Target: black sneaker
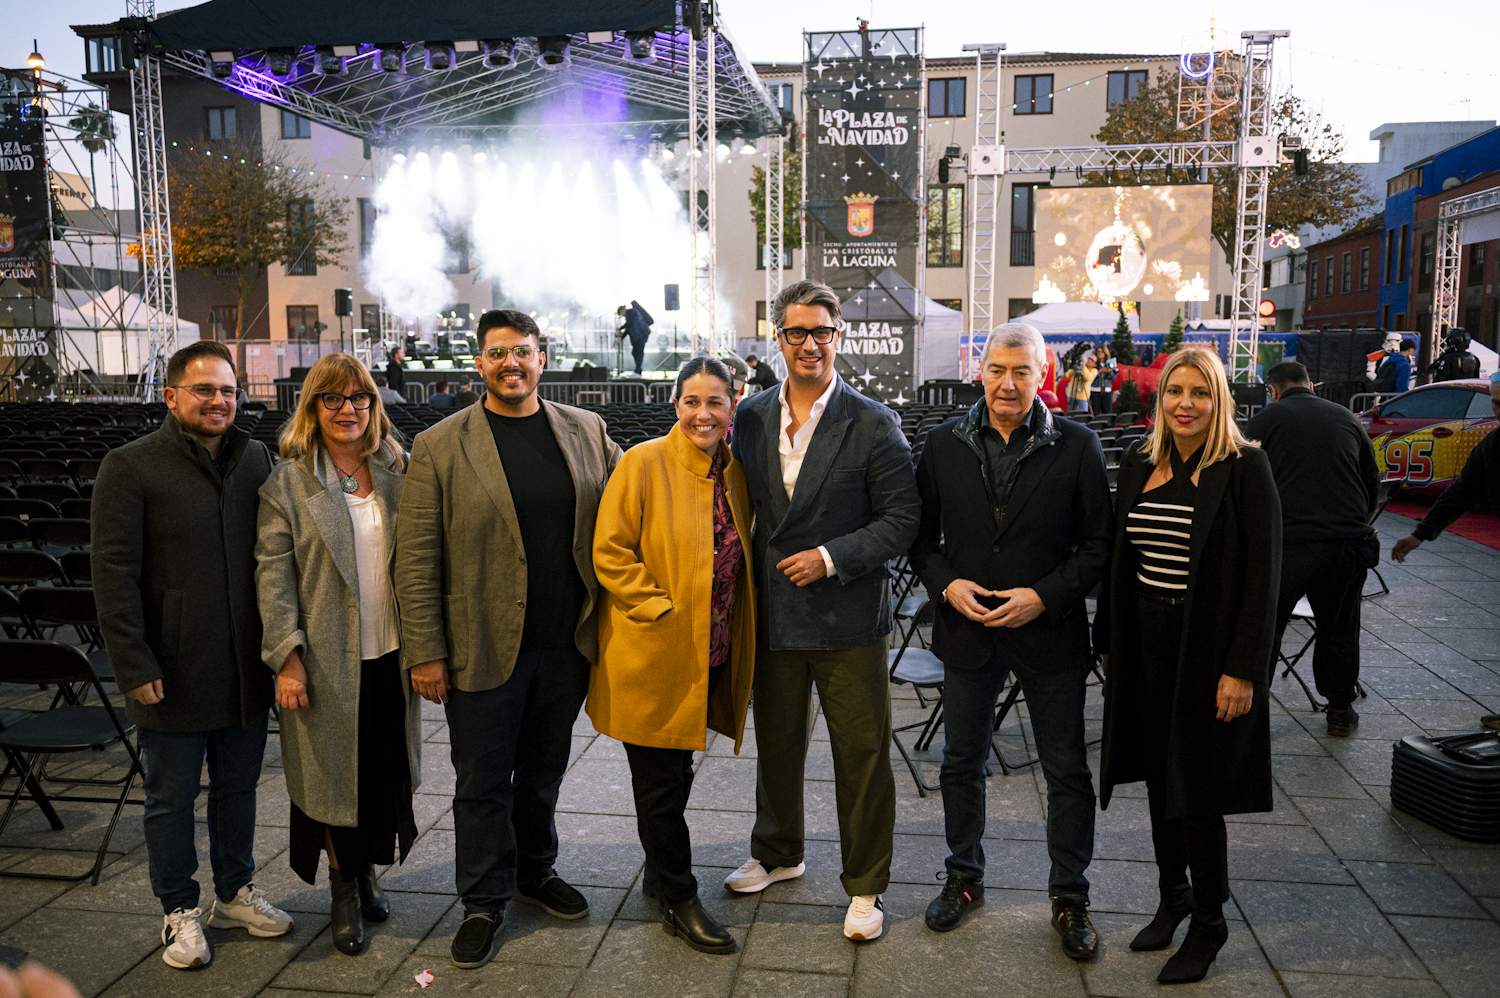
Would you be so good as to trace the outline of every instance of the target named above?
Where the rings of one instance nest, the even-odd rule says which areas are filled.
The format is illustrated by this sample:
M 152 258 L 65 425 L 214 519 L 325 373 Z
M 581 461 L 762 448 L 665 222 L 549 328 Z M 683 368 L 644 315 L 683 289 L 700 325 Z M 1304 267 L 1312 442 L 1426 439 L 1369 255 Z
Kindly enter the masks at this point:
M 459 969 L 477 969 L 491 961 L 497 953 L 497 935 L 503 921 L 502 915 L 486 912 L 468 912 L 465 916 L 460 928 L 451 945 L 450 956 L 452 964 Z
M 538 882 L 529 884 L 518 884 L 514 893 L 515 900 L 543 908 L 549 914 L 562 919 L 579 919 L 589 915 L 588 901 L 581 893 L 554 874 Z
M 956 928 L 970 909 L 984 905 L 984 888 L 982 882 L 957 875 L 949 874 L 939 897 L 929 904 L 926 913 L 926 925 L 934 931 L 945 932 Z
M 1066 955 L 1075 960 L 1088 960 L 1096 956 L 1098 947 L 1098 936 L 1089 916 L 1087 902 L 1073 899 L 1052 899 L 1052 926 L 1060 934 L 1062 947 Z
M 1327 719 L 1327 735 L 1334 737 L 1349 737 L 1359 725 L 1359 716 L 1352 706 L 1340 709 L 1329 706 L 1325 711 Z

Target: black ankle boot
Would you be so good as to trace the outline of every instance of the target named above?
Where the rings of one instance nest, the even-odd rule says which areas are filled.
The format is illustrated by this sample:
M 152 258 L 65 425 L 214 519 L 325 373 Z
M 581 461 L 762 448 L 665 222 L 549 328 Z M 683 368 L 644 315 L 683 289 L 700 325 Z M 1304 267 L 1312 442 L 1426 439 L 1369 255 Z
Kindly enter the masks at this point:
M 737 947 L 733 937 L 704 910 L 698 897 L 694 896 L 684 901 L 674 904 L 658 898 L 664 930 L 670 935 L 679 936 L 691 947 L 702 952 L 714 954 L 724 954 L 733 953 Z
M 1163 985 L 1198 982 L 1204 978 L 1228 938 L 1228 929 L 1222 914 L 1222 906 L 1215 905 L 1210 908 L 1195 908 L 1184 942 L 1168 961 L 1158 976 L 1158 982 Z
M 1170 946 L 1176 931 L 1182 921 L 1192 913 L 1192 891 L 1190 885 L 1171 891 L 1163 891 L 1159 907 L 1152 921 L 1139 932 L 1128 946 L 1132 951 L 1151 951 L 1160 950 Z
M 366 937 L 361 911 L 359 891 L 355 877 L 345 881 L 340 870 L 330 870 L 332 935 L 336 948 L 348 955 L 357 955 L 365 951 Z
M 390 910 L 388 898 L 380 886 L 373 867 L 368 865 L 356 877 L 362 914 L 365 921 L 382 922 L 389 918 Z

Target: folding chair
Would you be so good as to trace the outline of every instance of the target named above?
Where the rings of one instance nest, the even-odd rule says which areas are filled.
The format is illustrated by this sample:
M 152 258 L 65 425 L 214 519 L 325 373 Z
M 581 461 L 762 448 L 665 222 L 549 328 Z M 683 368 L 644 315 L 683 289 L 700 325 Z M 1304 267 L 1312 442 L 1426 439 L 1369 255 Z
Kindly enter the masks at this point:
M 0 516 L 12 516 L 24 520 L 39 518 L 55 518 L 61 515 L 58 510 L 52 503 L 40 499 L 23 497 L 12 499 L 0 499 Z
M 1296 679 L 1309 700 L 1312 712 L 1325 712 L 1327 705 L 1316 698 L 1313 692 L 1298 671 L 1297 666 L 1314 644 L 1317 636 L 1316 620 L 1308 599 L 1304 596 L 1297 603 L 1291 613 L 1290 620 L 1300 620 L 1306 623 L 1312 633 L 1294 655 L 1287 656 L 1281 647 L 1276 649 L 1279 664 L 1283 665 L 1282 679 L 1289 675 Z M 1362 685 L 1356 680 L 1355 684 L 1357 696 L 1364 699 L 1367 695 Z
M 91 557 L 89 551 L 70 551 L 64 553 L 59 560 L 68 580 L 74 585 L 90 585 L 92 580 L 91 571 Z
M 60 505 L 60 510 L 64 518 L 91 520 L 91 499 L 64 499 Z
M 71 484 L 63 482 L 27 482 L 16 486 L 17 495 L 23 500 L 29 499 L 44 501 L 54 506 L 66 499 L 80 498 L 80 491 Z
M 0 516 L 0 546 L 13 547 L 18 545 L 27 547 L 32 546 L 31 536 L 27 522 L 13 516 Z
M 20 776 L 0 822 L 0 837 L 6 828 L 23 791 L 32 789 L 43 801 L 115 804 L 114 811 L 91 870 L 78 875 L 23 873 L 1 870 L 0 877 L 76 882 L 86 880 L 97 886 L 107 848 L 141 766 L 139 755 L 128 736 L 135 724 L 110 704 L 87 659 L 80 650 L 62 642 L 25 640 L 8 642 L 0 659 L 0 682 L 68 685 L 86 683 L 96 689 L 101 706 L 63 705 L 22 719 L 0 731 L 0 749 Z M 38 761 L 50 756 L 85 751 L 103 751 L 119 742 L 130 756 L 130 766 L 117 798 L 45 794 L 38 780 Z
M 911 751 L 924 751 L 929 748 L 942 720 L 942 695 L 945 676 L 943 663 L 930 651 L 923 647 L 911 648 L 912 639 L 917 636 L 919 627 L 932 624 L 935 611 L 930 600 L 924 599 L 906 631 L 899 648 L 890 653 L 890 683 L 895 684 L 909 684 L 917 694 L 919 703 L 929 711 L 923 720 L 893 728 L 892 739 L 909 769 L 921 797 L 939 790 L 940 786 L 928 786 L 922 779 L 910 754 L 900 738 L 900 733 L 914 729 L 920 729 Z
M 43 518 L 28 521 L 27 525 L 33 544 L 39 549 L 60 549 L 75 550 L 89 547 L 91 542 L 91 525 L 89 520 L 72 518 Z M 60 554 L 61 550 L 55 552 Z
M 1013 763 L 1006 761 L 995 738 L 996 738 L 1006 718 L 1017 703 L 1023 702 L 1022 687 L 1016 674 L 1012 670 L 1010 674 L 1008 689 L 1002 686 L 1002 698 L 997 705 L 992 731 L 991 747 L 1003 775 L 1009 775 L 1012 771 L 1027 768 L 1039 762 L 1039 757 L 1033 757 L 1023 762 Z
M 0 628 L 9 639 L 36 636 L 31 622 L 27 617 L 18 597 L 7 589 L 0 588 Z
M 36 585 L 48 582 L 67 583 L 67 577 L 60 564 L 50 555 L 39 551 L 19 549 L 0 549 L 0 587 L 11 588 Z

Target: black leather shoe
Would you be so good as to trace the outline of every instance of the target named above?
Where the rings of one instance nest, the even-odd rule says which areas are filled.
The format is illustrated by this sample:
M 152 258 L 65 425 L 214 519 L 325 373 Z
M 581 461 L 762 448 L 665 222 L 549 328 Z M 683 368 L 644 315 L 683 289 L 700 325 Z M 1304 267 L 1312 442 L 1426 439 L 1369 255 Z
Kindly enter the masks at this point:
M 1134 951 L 1154 951 L 1164 949 L 1171 945 L 1175 933 L 1181 922 L 1191 914 L 1193 896 L 1190 886 L 1174 892 L 1170 898 L 1164 893 L 1154 918 L 1135 937 L 1128 947 Z
M 543 908 L 549 914 L 562 919 L 579 919 L 589 915 L 588 901 L 581 893 L 554 874 L 534 883 L 518 883 L 514 893 L 515 900 Z
M 1090 960 L 1098 954 L 1098 936 L 1089 916 L 1086 902 L 1070 899 L 1054 899 L 1052 903 L 1052 926 L 1060 934 L 1062 947 L 1066 955 L 1075 960 Z
M 390 910 L 388 898 L 380 886 L 373 867 L 368 865 L 356 878 L 362 914 L 366 921 L 383 922 L 389 918 Z
M 361 912 L 359 891 L 354 880 L 344 880 L 340 871 L 330 869 L 332 937 L 336 948 L 347 955 L 357 955 L 365 951 L 366 935 Z
M 661 899 L 656 899 L 662 914 L 663 929 L 667 934 L 678 936 L 693 949 L 709 954 L 728 954 L 736 951 L 737 945 L 730 933 L 717 923 L 703 908 L 698 896 L 694 896 L 684 901 L 673 904 Z
M 1352 706 L 1342 709 L 1336 709 L 1331 706 L 1325 710 L 1327 721 L 1327 735 L 1335 737 L 1349 737 L 1359 725 L 1359 716 Z
M 451 945 L 450 958 L 454 966 L 460 969 L 477 969 L 491 961 L 497 952 L 496 938 L 504 918 L 499 914 L 484 912 L 466 912 L 464 919 Z
M 1228 930 L 1220 908 L 1216 906 L 1214 912 L 1194 911 L 1184 942 L 1167 962 L 1158 976 L 1158 983 L 1165 985 L 1197 982 L 1204 978 L 1228 938 Z
M 949 874 L 941 894 L 930 903 L 926 911 L 926 925 L 932 930 L 942 932 L 950 931 L 958 926 L 970 909 L 984 905 L 984 888 L 982 882 L 965 877 Z

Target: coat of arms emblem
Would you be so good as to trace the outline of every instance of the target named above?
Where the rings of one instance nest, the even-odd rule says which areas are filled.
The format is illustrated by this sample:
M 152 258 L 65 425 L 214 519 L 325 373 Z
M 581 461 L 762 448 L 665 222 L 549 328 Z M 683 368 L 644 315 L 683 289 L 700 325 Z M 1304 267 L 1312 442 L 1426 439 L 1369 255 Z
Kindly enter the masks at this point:
M 14 229 L 15 217 L 0 212 L 0 253 L 7 253 L 14 249 L 15 244 Z
M 851 196 L 844 196 L 847 206 L 847 229 L 850 235 L 858 237 L 870 236 L 874 229 L 874 205 L 880 196 L 863 193 L 857 193 Z

